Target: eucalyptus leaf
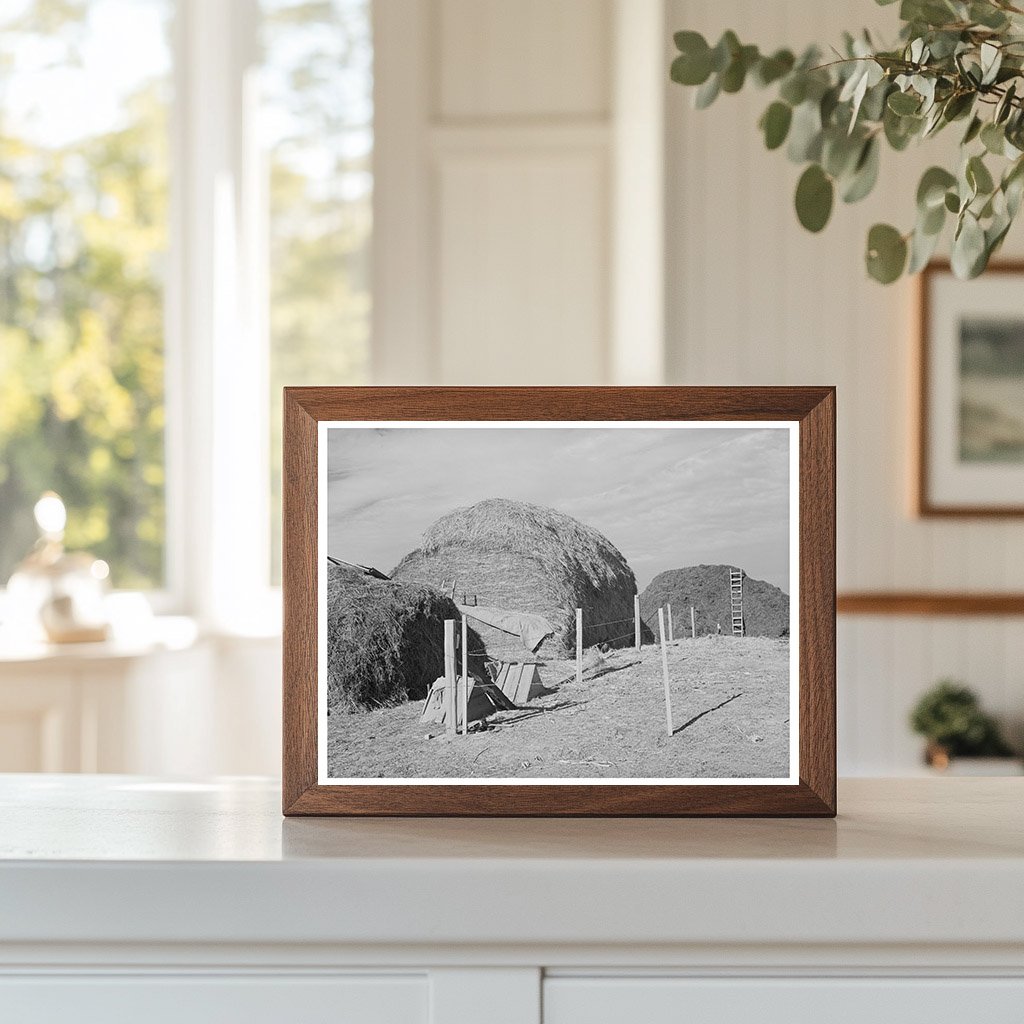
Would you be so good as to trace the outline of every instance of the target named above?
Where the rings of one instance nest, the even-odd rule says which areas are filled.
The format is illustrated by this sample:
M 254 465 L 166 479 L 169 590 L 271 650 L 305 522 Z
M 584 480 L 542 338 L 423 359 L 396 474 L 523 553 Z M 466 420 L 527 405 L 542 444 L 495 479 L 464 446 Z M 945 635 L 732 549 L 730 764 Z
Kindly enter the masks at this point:
M 916 96 L 910 93 L 895 91 L 888 98 L 888 106 L 893 113 L 901 116 L 910 115 L 917 113 L 920 107 L 920 99 Z
M 768 149 L 780 149 L 795 163 L 806 165 L 796 188 L 797 219 L 811 231 L 820 231 L 830 219 L 836 196 L 853 203 L 869 193 L 879 179 L 882 145 L 901 153 L 914 141 L 939 133 L 954 121 L 964 121 L 956 174 L 937 166 L 926 171 L 918 185 L 914 229 L 906 237 L 890 225 L 875 225 L 869 233 L 868 271 L 877 281 L 894 281 L 907 265 L 915 273 L 932 257 L 949 213 L 956 217 L 953 247 L 958 274 L 970 277 L 982 271 L 1024 205 L 1024 10 L 1016 10 L 1022 0 L 900 0 L 900 39 L 888 48 L 879 48 L 869 32 L 843 34 L 829 56 L 813 45 L 797 56 L 787 48 L 764 54 L 755 46 L 742 44 L 734 32 L 725 30 L 713 48 L 700 32 L 684 31 L 674 36 L 678 52 L 670 73 L 674 81 L 695 88 L 695 105 L 707 108 L 721 92 L 737 92 L 750 83 L 774 91 L 758 123 Z
M 711 71 L 721 74 L 732 64 L 735 55 L 741 50 L 741 43 L 733 30 L 727 30 L 722 35 L 711 53 Z
M 795 107 L 804 102 L 807 97 L 807 77 L 805 72 L 795 71 L 786 77 L 781 84 L 779 95 L 782 100 Z
M 765 87 L 784 77 L 791 71 L 795 64 L 795 57 L 791 51 L 782 48 L 770 56 L 762 57 L 753 70 L 753 78 L 758 85 Z
M 974 139 L 978 137 L 983 126 L 982 120 L 975 115 L 970 122 L 961 142 L 962 147 L 970 144 Z
M 774 101 L 766 110 L 761 118 L 760 125 L 764 133 L 765 144 L 767 149 L 772 150 L 779 148 L 784 142 L 789 131 L 793 112 L 790 106 L 780 101 Z
M 966 171 L 967 180 L 972 186 L 976 194 L 988 195 L 994 190 L 994 183 L 991 175 L 983 160 L 980 156 L 973 156 L 968 161 Z
M 995 123 L 1000 124 L 1007 120 L 1013 109 L 1013 102 L 1016 96 L 1016 82 L 1011 82 L 1005 90 L 997 105 L 993 118 Z
M 1006 27 L 1008 20 L 1005 14 L 987 2 L 975 2 L 970 4 L 968 15 L 971 21 L 990 29 L 999 30 Z
M 907 261 L 907 242 L 896 228 L 886 224 L 875 224 L 869 231 L 867 241 L 866 265 L 869 275 L 875 280 L 883 284 L 888 284 L 898 279 L 902 274 Z
M 981 44 L 979 53 L 982 72 L 981 84 L 985 86 L 993 84 L 995 81 L 1002 63 L 1002 52 L 1001 48 L 988 41 Z
M 834 196 L 834 188 L 831 180 L 818 164 L 810 164 L 799 179 L 795 195 L 795 205 L 798 218 L 804 228 L 812 232 L 822 231 L 831 216 Z
M 870 137 L 864 145 L 859 160 L 850 179 L 845 185 L 842 192 L 842 198 L 845 203 L 855 203 L 866 197 L 874 187 L 878 178 L 880 163 L 879 152 L 880 148 L 877 137 Z
M 978 220 L 968 211 L 963 214 L 960 226 L 954 238 L 951 255 L 951 266 L 954 273 L 958 278 L 965 280 L 976 276 L 983 268 L 986 255 L 986 243 L 985 234 Z
M 694 106 L 698 109 L 705 109 L 711 105 L 718 96 L 721 90 L 720 77 L 717 73 L 713 73 L 705 83 L 699 87 L 694 96 Z
M 822 126 L 818 104 L 812 101 L 806 101 L 794 110 L 788 138 L 787 153 L 790 160 L 797 163 L 819 159 L 821 154 L 822 144 Z
M 744 46 L 735 54 L 731 63 L 721 74 L 721 88 L 724 93 L 734 93 L 742 89 L 748 72 L 758 58 L 757 48 Z
M 927 233 L 919 228 L 914 231 L 911 239 L 907 272 L 913 274 L 920 272 L 930 261 L 936 249 L 941 236 L 941 232 Z
M 916 198 L 918 209 L 925 212 L 944 203 L 947 190 L 956 184 L 957 180 L 955 176 L 943 168 L 936 166 L 932 166 L 925 171 L 919 183 Z
M 990 122 L 982 127 L 980 134 L 980 140 L 988 152 L 994 155 L 1003 155 L 1006 142 L 1004 129 L 1000 125 Z

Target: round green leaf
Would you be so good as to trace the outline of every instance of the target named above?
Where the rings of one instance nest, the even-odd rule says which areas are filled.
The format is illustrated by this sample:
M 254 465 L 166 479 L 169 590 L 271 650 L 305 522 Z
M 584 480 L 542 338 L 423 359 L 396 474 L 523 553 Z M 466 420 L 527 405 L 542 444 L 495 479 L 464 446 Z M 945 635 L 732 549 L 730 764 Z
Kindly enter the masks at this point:
M 897 91 L 890 94 L 887 101 L 889 109 L 895 114 L 901 116 L 913 115 L 918 112 L 920 105 L 920 99 L 914 95 Z
M 920 180 L 917 192 L 917 204 L 920 209 L 925 210 L 944 204 L 947 190 L 956 184 L 956 177 L 948 171 L 940 167 L 934 166 L 927 169 Z
M 966 177 L 968 182 L 977 194 L 988 195 L 994 190 L 994 183 L 991 175 L 980 156 L 974 156 L 969 159 L 966 170 Z
M 795 197 L 795 205 L 798 218 L 804 228 L 812 232 L 817 232 L 823 229 L 827 223 L 831 214 L 834 194 L 833 183 L 820 166 L 812 163 L 802 174 L 797 186 Z
M 952 270 L 957 277 L 963 280 L 976 277 L 984 267 L 986 256 L 986 243 L 985 234 L 978 220 L 969 212 L 965 212 L 953 242 L 951 257 Z
M 782 78 L 791 71 L 795 63 L 795 58 L 791 51 L 782 49 L 769 56 L 762 57 L 754 69 L 754 77 L 759 85 L 766 86 L 777 80 Z
M 944 202 L 945 208 L 951 213 L 958 214 L 960 207 L 960 199 L 957 193 L 953 191 L 945 193 Z
M 817 160 L 822 152 L 822 125 L 819 104 L 807 100 L 794 110 L 791 126 L 788 137 L 787 155 L 790 160 L 796 163 Z
M 989 153 L 996 155 L 1003 155 L 1005 146 L 1005 134 L 1002 126 L 990 122 L 985 124 L 980 131 L 980 138 Z
M 909 259 L 907 270 L 909 274 L 915 274 L 922 270 L 929 262 L 934 254 L 940 237 L 940 233 L 926 233 L 919 228 L 914 231 L 911 241 Z
M 697 109 L 705 109 L 711 105 L 720 93 L 720 76 L 717 74 L 712 74 L 705 83 L 700 86 L 695 93 L 694 104 Z
M 852 175 L 843 187 L 842 198 L 845 203 L 855 203 L 866 197 L 874 187 L 877 181 L 880 163 L 879 156 L 879 145 L 876 137 L 872 137 L 864 145 Z
M 898 279 L 903 272 L 907 259 L 907 246 L 906 241 L 897 229 L 888 224 L 876 224 L 869 230 L 867 242 L 866 265 L 869 275 L 875 280 L 883 284 L 888 284 Z
M 978 136 L 983 126 L 982 120 L 975 115 L 969 123 L 961 142 L 961 146 L 966 146 Z
M 779 148 L 785 140 L 788 133 L 792 119 L 792 108 L 780 101 L 775 101 L 766 109 L 760 123 L 764 133 L 766 149 L 773 150 Z
M 673 60 L 670 73 L 672 80 L 681 84 L 691 86 L 703 84 L 708 78 L 712 69 L 711 51 L 704 37 L 700 33 L 689 31 L 676 32 L 674 39 L 680 55 Z

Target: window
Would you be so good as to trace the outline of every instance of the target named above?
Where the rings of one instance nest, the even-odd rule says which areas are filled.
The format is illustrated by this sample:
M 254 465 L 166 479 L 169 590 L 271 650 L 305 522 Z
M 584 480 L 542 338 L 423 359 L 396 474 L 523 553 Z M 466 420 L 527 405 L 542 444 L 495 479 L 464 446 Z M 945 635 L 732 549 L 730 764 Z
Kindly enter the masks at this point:
M 281 389 L 284 385 L 365 383 L 368 373 L 370 316 L 369 256 L 372 191 L 372 45 L 369 0 L 263 0 L 262 124 L 269 161 L 269 259 L 270 263 L 269 358 L 271 453 L 271 564 L 276 582 L 280 558 Z
M 7 0 L 0 10 L 0 587 L 35 539 L 31 508 L 44 489 L 57 490 L 68 505 L 67 545 L 106 559 L 115 587 L 171 592 L 171 605 L 239 629 L 276 582 L 280 553 L 280 390 L 286 384 L 364 382 L 368 373 L 372 175 L 372 0 Z
M 158 588 L 164 580 L 164 357 L 162 268 L 167 244 L 168 202 L 168 121 L 171 75 L 168 0 L 86 0 L 73 4 L 29 0 L 8 0 L 0 17 L 0 511 L 0 584 L 36 539 L 31 509 L 43 490 L 56 489 L 69 506 L 68 544 L 105 558 L 117 587 Z

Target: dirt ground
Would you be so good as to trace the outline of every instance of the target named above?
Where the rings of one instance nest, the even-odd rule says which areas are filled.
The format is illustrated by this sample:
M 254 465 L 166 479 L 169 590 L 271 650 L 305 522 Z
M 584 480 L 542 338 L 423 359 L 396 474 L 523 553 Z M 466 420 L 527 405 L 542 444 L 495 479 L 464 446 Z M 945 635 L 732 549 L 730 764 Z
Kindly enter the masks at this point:
M 667 649 L 675 732 L 667 734 L 660 648 L 618 650 L 603 656 L 588 650 L 583 682 L 576 684 L 574 661 L 549 662 L 539 667 L 546 692 L 514 711 L 496 713 L 480 723 L 471 720 L 469 735 L 447 736 L 442 725 L 421 722 L 422 702 L 357 714 L 332 715 L 328 720 L 328 761 L 331 777 L 572 778 L 696 778 L 779 777 L 788 775 L 789 741 L 789 639 L 711 636 L 678 641 Z

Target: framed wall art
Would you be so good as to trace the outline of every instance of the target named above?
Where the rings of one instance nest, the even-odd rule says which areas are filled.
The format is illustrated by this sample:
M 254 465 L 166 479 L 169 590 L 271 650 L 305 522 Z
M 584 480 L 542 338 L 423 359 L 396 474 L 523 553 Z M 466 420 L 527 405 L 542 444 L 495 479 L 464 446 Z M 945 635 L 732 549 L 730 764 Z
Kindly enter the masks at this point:
M 946 263 L 933 263 L 921 274 L 919 302 L 916 510 L 920 516 L 1024 516 L 1024 302 L 1024 263 L 994 263 L 982 277 L 968 281 L 957 280 Z
M 835 811 L 835 397 L 832 388 L 289 388 L 284 395 L 284 813 L 291 815 L 775 815 L 832 816 Z

